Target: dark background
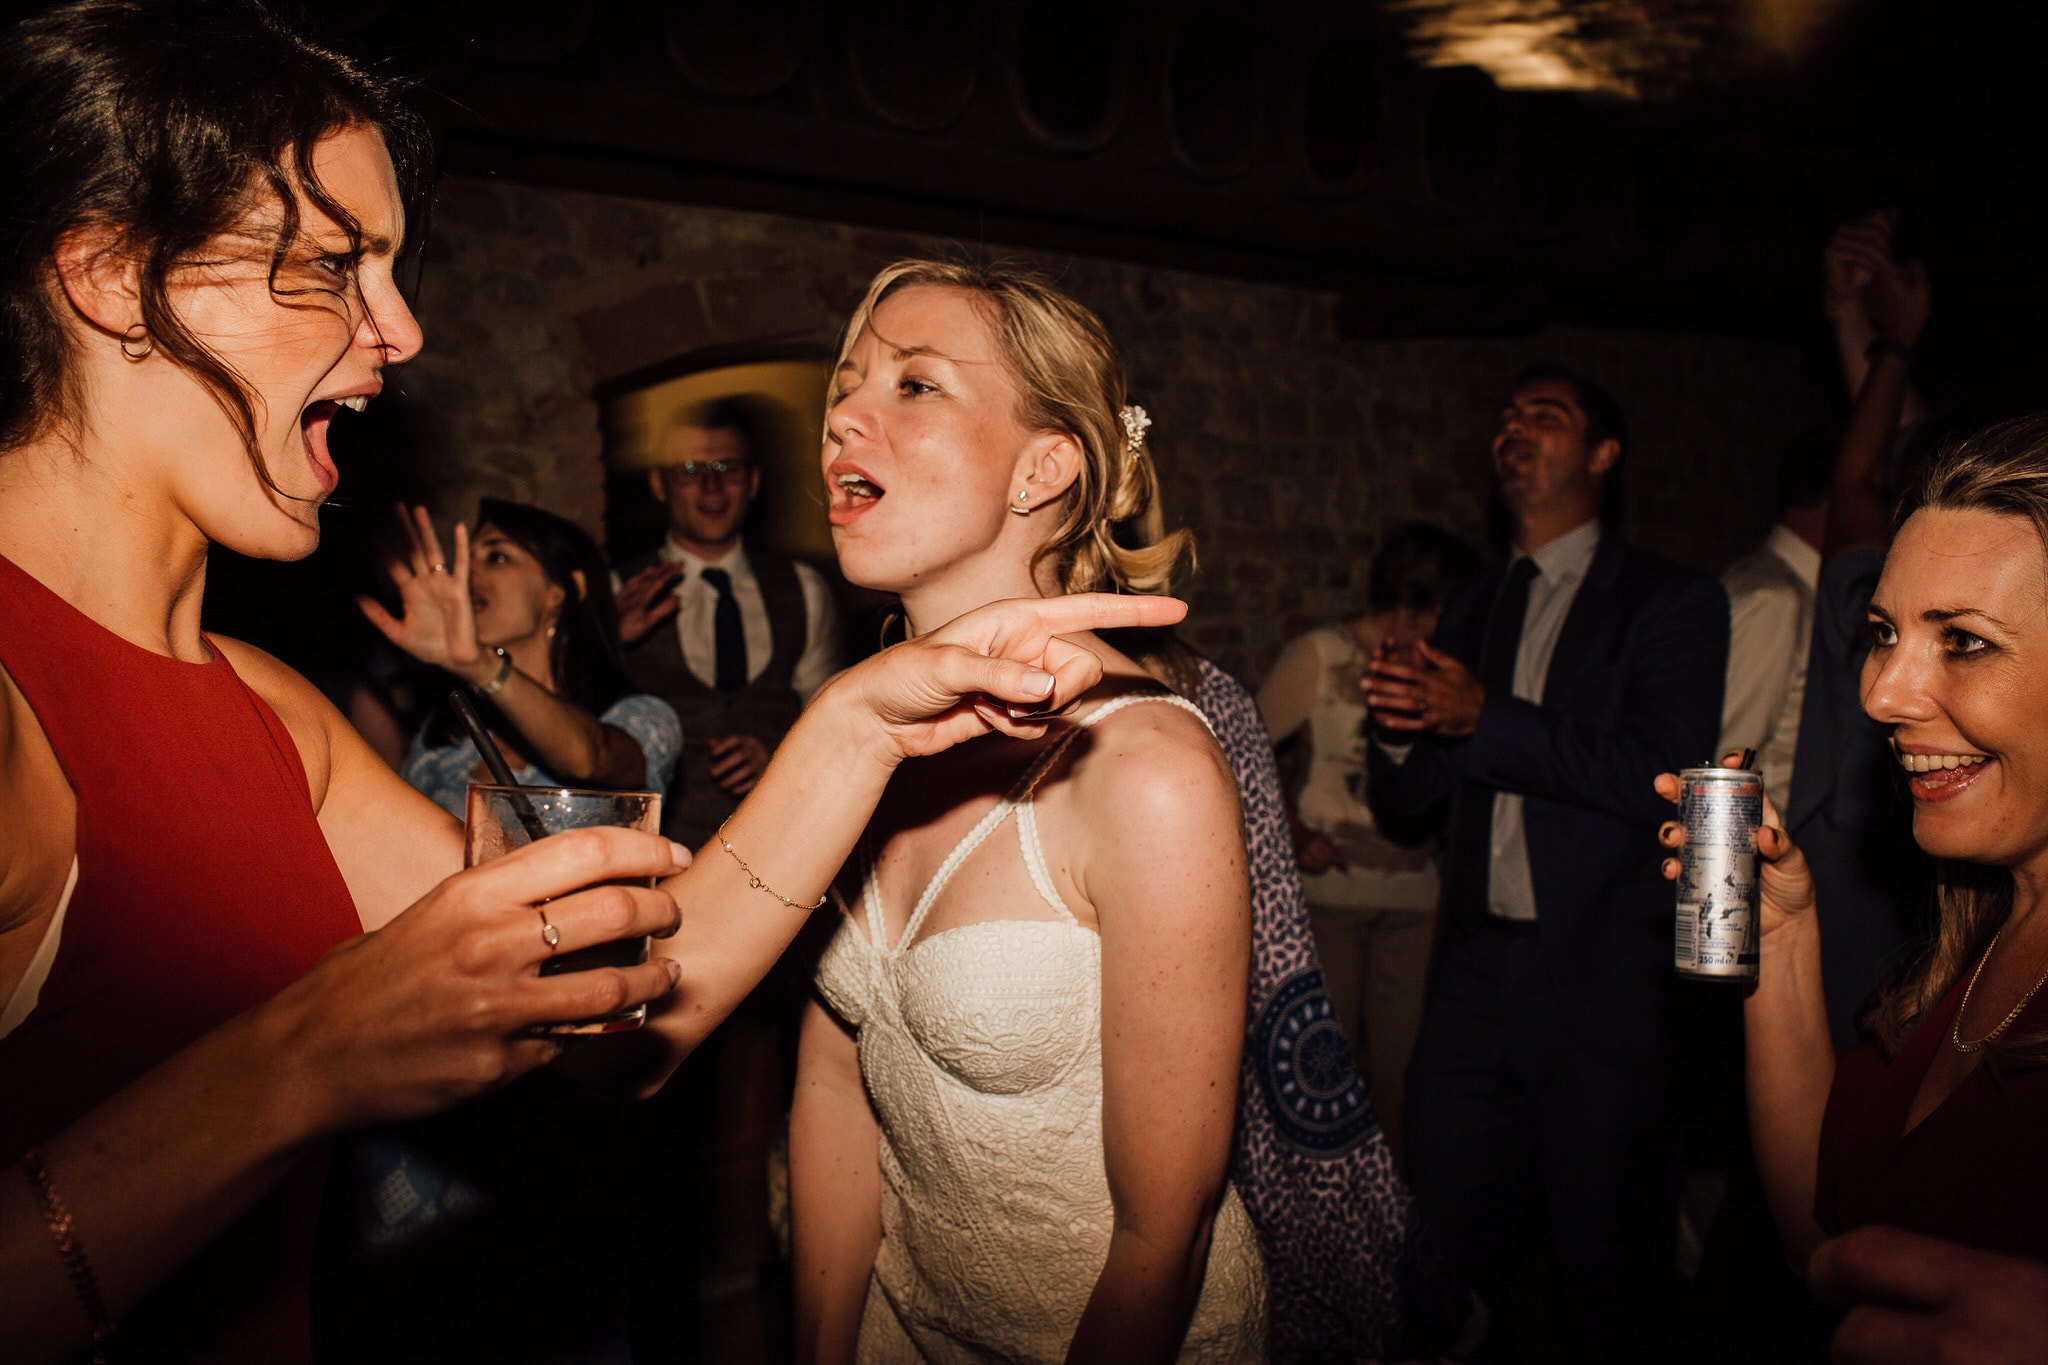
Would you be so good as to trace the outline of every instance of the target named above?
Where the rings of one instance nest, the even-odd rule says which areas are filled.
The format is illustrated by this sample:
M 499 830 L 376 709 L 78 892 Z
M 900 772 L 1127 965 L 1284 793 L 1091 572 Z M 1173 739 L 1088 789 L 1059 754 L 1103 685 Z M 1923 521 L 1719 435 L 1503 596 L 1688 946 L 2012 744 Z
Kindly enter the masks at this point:
M 481 493 L 540 501 L 600 532 L 607 520 L 595 395 L 627 374 L 767 351 L 824 351 L 868 274 L 900 253 L 1024 255 L 1105 316 L 1151 413 L 1169 520 L 1195 528 L 1203 550 L 1189 635 L 1255 682 L 1284 637 L 1355 606 L 1364 561 L 1391 520 L 1423 515 L 1486 538 L 1484 439 L 1507 376 L 1529 359 L 1563 358 L 1617 390 L 1635 427 L 1627 524 L 1635 538 L 1715 570 L 1763 532 L 1781 451 L 1843 410 L 1841 385 L 1819 307 L 1821 245 L 1842 218 L 1888 204 L 1901 207 L 1900 248 L 1928 261 L 1937 302 L 1916 373 L 1949 420 L 1966 423 L 2036 406 L 2048 369 L 2041 331 L 2039 6 L 1844 0 L 1793 54 L 1763 51 L 1748 34 L 1761 0 L 1522 0 L 1527 12 L 1577 15 L 1571 45 L 1635 80 L 1636 93 L 1502 90 L 1479 68 L 1423 66 L 1410 14 L 1386 3 L 851 0 L 313 0 L 285 8 L 326 41 L 418 82 L 445 170 L 417 266 L 417 301 L 430 346 L 365 418 L 338 424 L 344 486 L 326 520 L 329 545 L 306 566 L 218 566 L 212 618 L 314 664 L 291 640 L 361 640 L 346 589 L 363 583 L 394 496 L 464 517 Z

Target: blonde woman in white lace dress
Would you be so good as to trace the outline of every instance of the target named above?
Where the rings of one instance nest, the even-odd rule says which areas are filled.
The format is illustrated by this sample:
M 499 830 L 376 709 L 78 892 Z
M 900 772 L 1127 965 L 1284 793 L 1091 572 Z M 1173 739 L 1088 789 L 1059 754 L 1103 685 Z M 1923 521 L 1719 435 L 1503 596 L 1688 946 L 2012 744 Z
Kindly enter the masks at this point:
M 1105 660 L 1103 683 L 1040 741 L 989 738 L 900 768 L 846 879 L 846 918 L 823 960 L 803 1031 L 791 1147 L 799 1359 L 820 1362 L 1241 1362 L 1264 1358 L 1265 1282 L 1252 1227 L 1227 1180 L 1250 947 L 1246 861 L 1233 776 L 1201 717 L 1100 637 L 1078 637 Z M 1035 278 L 1017 272 L 906 261 L 879 275 L 850 323 L 835 376 L 823 457 L 840 564 L 851 582 L 896 593 L 913 634 L 993 600 L 1087 590 L 1162 588 L 1186 537 L 1159 537 L 1143 412 L 1127 407 L 1122 370 L 1096 317 Z

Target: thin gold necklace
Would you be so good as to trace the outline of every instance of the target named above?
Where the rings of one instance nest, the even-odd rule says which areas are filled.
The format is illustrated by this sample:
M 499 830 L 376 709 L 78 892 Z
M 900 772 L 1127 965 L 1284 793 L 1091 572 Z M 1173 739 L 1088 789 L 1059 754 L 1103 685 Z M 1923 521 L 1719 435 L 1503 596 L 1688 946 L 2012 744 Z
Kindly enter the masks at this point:
M 1966 1054 L 1976 1052 L 1999 1037 L 2021 1014 L 2034 996 L 2048 981 L 2048 966 L 2001 1021 L 1982 1037 L 1966 1044 L 1960 1037 L 1960 1025 L 1975 986 L 1984 966 L 2000 941 L 2005 926 L 2001 926 L 1973 971 L 1952 1022 L 1950 1041 L 1953 1049 Z

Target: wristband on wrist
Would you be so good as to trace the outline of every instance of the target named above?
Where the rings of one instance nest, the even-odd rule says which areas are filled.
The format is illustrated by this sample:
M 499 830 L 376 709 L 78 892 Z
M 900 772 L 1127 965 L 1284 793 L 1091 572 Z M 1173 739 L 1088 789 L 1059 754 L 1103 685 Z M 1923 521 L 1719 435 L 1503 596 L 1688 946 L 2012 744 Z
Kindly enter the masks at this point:
M 513 670 L 513 666 L 508 652 L 501 646 L 492 648 L 499 661 L 498 669 L 491 679 L 481 684 L 471 684 L 471 690 L 480 696 L 486 697 L 493 696 L 505 686 Z
M 1911 345 L 1888 338 L 1880 337 L 1870 342 L 1865 350 L 1866 361 L 1874 362 L 1886 355 L 1894 356 L 1903 363 L 1910 365 L 1914 357 L 1914 349 Z

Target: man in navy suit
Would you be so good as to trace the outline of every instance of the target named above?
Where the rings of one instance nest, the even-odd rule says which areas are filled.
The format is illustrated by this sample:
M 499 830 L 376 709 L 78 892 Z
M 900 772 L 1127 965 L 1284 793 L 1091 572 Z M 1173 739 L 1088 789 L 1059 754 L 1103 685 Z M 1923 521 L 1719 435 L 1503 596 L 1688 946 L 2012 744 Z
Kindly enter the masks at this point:
M 1656 1360 L 1666 1354 L 1678 1167 L 1674 1093 L 1673 892 L 1660 875 L 1656 828 L 1671 812 L 1650 786 L 1656 774 L 1707 761 L 1717 737 L 1730 621 L 1726 597 L 1716 581 L 1629 545 L 1599 515 L 1613 492 L 1626 437 L 1620 409 L 1602 389 L 1564 370 L 1525 371 L 1501 414 L 1491 453 L 1512 530 L 1513 552 L 1448 598 L 1433 644 L 1376 657 L 1367 685 L 1375 736 L 1368 758 L 1371 801 L 1392 823 L 1440 820 L 1444 861 L 1442 910 L 1421 1031 L 1409 1079 L 1407 1151 L 1412 1184 L 1451 1256 L 1498 1315 L 1506 1305 L 1518 1254 L 1535 1224 L 1546 1229 L 1558 1305 L 1575 1360 Z

